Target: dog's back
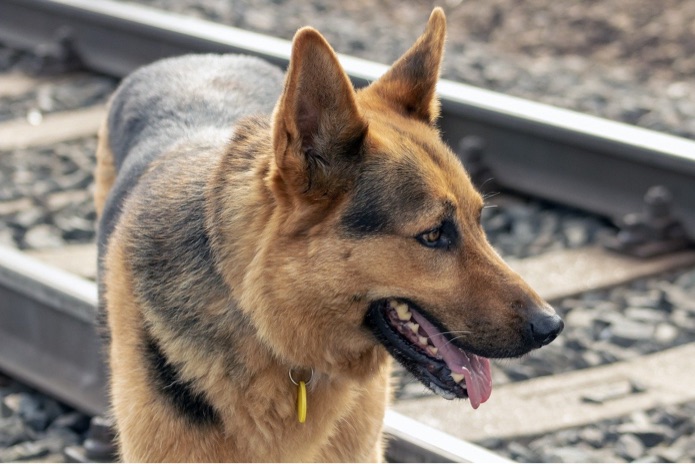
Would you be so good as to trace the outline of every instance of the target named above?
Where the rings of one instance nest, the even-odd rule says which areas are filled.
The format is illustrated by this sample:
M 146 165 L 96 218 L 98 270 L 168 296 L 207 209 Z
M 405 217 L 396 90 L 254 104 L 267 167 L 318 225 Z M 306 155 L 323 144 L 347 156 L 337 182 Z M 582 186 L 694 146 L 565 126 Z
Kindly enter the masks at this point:
M 163 60 L 142 68 L 125 79 L 110 102 L 110 111 L 106 126 L 111 162 L 116 173 L 125 172 L 115 182 L 103 207 L 99 230 L 99 246 L 104 246 L 118 217 L 121 205 L 142 173 L 153 160 L 175 145 L 180 143 L 224 146 L 230 138 L 235 122 L 246 116 L 270 113 L 282 90 L 283 74 L 279 69 L 262 60 L 247 56 L 227 55 L 189 55 Z

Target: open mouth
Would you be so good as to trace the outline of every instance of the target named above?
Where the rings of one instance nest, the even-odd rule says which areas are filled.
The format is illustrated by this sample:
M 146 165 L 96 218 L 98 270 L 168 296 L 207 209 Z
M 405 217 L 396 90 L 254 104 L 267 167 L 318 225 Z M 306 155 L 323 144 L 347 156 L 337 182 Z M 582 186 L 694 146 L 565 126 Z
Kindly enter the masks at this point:
M 440 331 L 436 326 L 441 324 L 434 322 L 412 303 L 401 299 L 392 298 L 373 302 L 366 317 L 366 323 L 393 356 L 421 382 L 432 391 L 446 399 L 463 398 L 468 397 L 474 410 L 489 398 L 492 390 L 490 363 L 488 359 L 463 350 L 454 344 L 455 334 Z

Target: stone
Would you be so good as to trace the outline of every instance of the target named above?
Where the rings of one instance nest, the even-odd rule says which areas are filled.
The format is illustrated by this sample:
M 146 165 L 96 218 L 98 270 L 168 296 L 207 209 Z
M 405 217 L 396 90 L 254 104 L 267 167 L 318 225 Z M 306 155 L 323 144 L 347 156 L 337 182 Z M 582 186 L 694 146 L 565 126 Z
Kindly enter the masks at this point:
M 695 314 L 690 312 L 683 309 L 678 308 L 673 310 L 670 321 L 678 327 L 686 330 L 695 331 Z
M 42 409 L 46 415 L 49 424 L 55 421 L 60 416 L 66 412 L 66 408 L 57 401 L 50 397 L 42 396 Z
M 508 232 L 511 228 L 511 219 L 509 215 L 505 214 L 504 210 L 499 210 L 496 208 L 484 208 L 484 216 L 488 214 L 488 217 L 483 219 L 483 225 L 486 232 L 490 234 L 496 234 L 500 232 Z
M 88 241 L 94 237 L 95 227 L 94 222 L 78 216 L 56 215 L 54 218 L 54 223 L 62 232 L 62 238 L 68 242 L 84 242 Z
M 26 393 L 18 392 L 10 393 L 5 396 L 3 400 L 3 404 L 7 406 L 11 410 L 13 414 L 18 414 L 20 410 L 20 405 L 22 400 L 22 396 Z
M 628 421 L 624 424 L 631 424 L 637 427 L 644 427 L 649 426 L 652 422 L 648 414 L 644 411 L 636 411 L 629 415 Z
M 561 430 L 555 433 L 555 440 L 559 441 L 559 442 L 573 445 L 580 442 L 580 434 L 578 430 L 574 428 L 569 429 Z
M 48 430 L 61 429 L 69 429 L 76 433 L 81 434 L 85 433 L 88 430 L 90 422 L 90 417 L 77 411 L 72 411 L 57 417 L 51 424 Z
M 598 386 L 593 390 L 582 395 L 582 401 L 595 404 L 602 404 L 609 401 L 626 397 L 633 392 L 633 387 L 630 381 L 624 380 L 626 381 L 621 381 L 610 384 Z
M 503 447 L 505 443 L 501 438 L 495 437 L 490 437 L 482 440 L 476 443 L 477 445 L 482 447 L 486 449 L 495 451 Z
M 520 364 L 513 364 L 515 365 L 504 366 L 503 368 L 507 376 L 513 381 L 520 381 L 529 379 L 534 377 L 533 369 L 526 365 Z
M 40 223 L 45 220 L 45 215 L 42 209 L 38 207 L 33 206 L 29 206 L 29 207 L 15 215 L 11 222 L 14 225 L 23 229 L 27 230 Z
M 63 246 L 64 242 L 61 238 L 61 231 L 54 226 L 46 224 L 41 224 L 29 230 L 25 235 L 23 240 L 26 248 L 33 249 L 56 248 Z
M 13 231 L 7 228 L 3 228 L 0 224 L 0 245 L 12 247 L 16 246 Z
M 20 417 L 16 415 L 11 416 L 6 418 L 0 419 L 0 448 L 12 446 L 18 443 L 35 438 L 35 433 L 24 424 Z
M 49 423 L 47 414 L 43 410 L 41 402 L 41 396 L 27 393 L 19 393 L 20 400 L 18 413 L 25 423 L 34 430 L 39 431 L 45 430 Z
M 621 312 L 617 311 L 596 311 L 595 320 L 602 323 L 612 327 L 615 326 L 619 326 L 631 322 Z
M 695 300 L 694 295 L 683 288 L 666 282 L 664 282 L 661 287 L 664 291 L 665 297 L 672 309 L 676 307 L 690 311 L 695 312 Z
M 507 446 L 507 450 L 510 455 L 515 461 L 520 462 L 539 462 L 539 457 L 526 446 L 516 441 L 511 441 Z
M 675 284 L 676 286 L 690 291 L 690 293 L 695 293 L 695 270 L 691 270 L 693 271 L 686 272 L 682 274 L 676 279 Z
M 626 302 L 628 306 L 651 308 L 658 308 L 659 304 L 663 297 L 663 292 L 657 289 L 651 289 L 645 292 L 637 292 L 626 296 Z M 648 280 L 642 280 L 642 284 L 646 285 Z
M 675 429 L 685 423 L 690 421 L 691 416 L 685 412 L 680 407 L 674 406 L 668 406 L 656 409 L 652 413 L 650 417 L 651 422 L 663 425 L 671 429 Z
M 592 327 L 597 317 L 597 311 L 583 307 L 576 307 L 570 311 L 565 318 L 565 324 L 567 328 L 588 328 Z
M 669 444 L 662 444 L 650 450 L 650 454 L 655 454 L 662 458 L 667 462 L 693 462 L 693 457 L 695 457 L 695 441 L 692 436 L 683 436 L 674 442 Z
M 12 395 L 11 401 L 17 414 L 21 417 L 25 424 L 36 431 L 44 431 L 52 421 L 65 411 L 56 401 L 43 395 L 23 392 Z
M 654 340 L 659 343 L 663 345 L 670 345 L 676 340 L 680 333 L 679 329 L 673 325 L 669 323 L 661 323 L 656 326 L 654 333 Z
M 581 441 L 590 445 L 594 448 L 601 448 L 605 445 L 606 441 L 606 433 L 596 426 L 590 426 L 586 427 L 579 432 L 579 438 Z
M 621 347 L 630 347 L 636 343 L 650 341 L 654 333 L 654 326 L 647 324 L 629 320 L 625 320 L 622 324 L 614 325 L 610 326 L 610 341 Z
M 659 462 L 669 462 L 673 463 L 680 462 L 692 462 L 685 459 L 683 459 L 684 451 L 676 447 L 661 447 L 650 451 L 655 454 L 659 457 Z
M 581 353 L 581 358 L 587 367 L 594 367 L 603 364 L 603 360 L 600 354 L 594 351 L 586 351 Z
M 560 462 L 564 463 L 599 462 L 592 454 L 591 451 L 578 446 L 572 447 L 569 446 L 565 447 L 560 447 L 548 450 L 542 454 L 541 462 Z
M 644 425 L 628 423 L 622 425 L 617 428 L 617 431 L 622 434 L 629 434 L 633 435 L 639 439 L 645 447 L 650 448 L 656 446 L 665 441 L 670 441 L 673 437 L 673 432 L 667 428 L 656 424 L 652 425 L 650 424 Z
M 568 248 L 578 248 L 588 244 L 590 236 L 585 221 L 577 220 L 572 221 L 566 221 L 563 225 L 563 234 L 565 243 Z
M 91 196 L 89 192 L 85 190 L 68 190 L 70 191 L 57 192 L 50 194 L 45 200 L 46 207 L 52 212 L 56 212 L 71 205 L 76 205 L 87 201 L 91 201 Z
M 78 443 L 78 436 L 72 432 L 62 431 L 48 434 L 42 438 L 17 444 L 0 451 L 0 462 L 10 462 L 32 460 L 49 454 L 50 453 L 57 454 L 66 446 Z
M 62 190 L 81 189 L 85 189 L 93 182 L 93 178 L 91 174 L 80 170 L 68 175 L 58 177 L 55 181 L 58 186 Z
M 625 309 L 624 313 L 627 318 L 634 321 L 648 323 L 652 324 L 660 322 L 665 320 L 667 315 L 666 313 L 658 309 L 654 309 L 645 307 L 629 307 Z
M 603 360 L 603 363 L 610 363 L 631 359 L 638 355 L 636 351 L 632 349 L 619 346 L 602 339 L 592 344 L 591 348 L 594 352 L 598 353 Z
M 645 448 L 642 442 L 636 436 L 629 434 L 624 434 L 619 437 L 615 445 L 615 452 L 620 456 L 627 460 L 632 461 L 640 457 L 644 454 Z
M 638 463 L 658 463 L 663 462 L 661 458 L 655 455 L 651 454 L 646 455 L 634 460 L 633 462 Z
M 514 235 L 515 240 L 524 244 L 529 244 L 533 242 L 537 235 L 535 228 L 531 221 L 518 221 L 513 224 L 512 231 Z
M 20 213 L 29 210 L 34 207 L 32 201 L 28 198 L 20 198 L 14 200 L 4 201 L 0 202 L 0 217 Z
M 48 454 L 49 450 L 48 444 L 42 440 L 32 442 L 24 442 L 0 450 L 0 462 L 14 462 L 28 460 L 34 460 Z
M 13 415 L 14 411 L 7 406 L 3 400 L 1 403 L 0 401 L 0 418 L 4 419 L 9 417 Z

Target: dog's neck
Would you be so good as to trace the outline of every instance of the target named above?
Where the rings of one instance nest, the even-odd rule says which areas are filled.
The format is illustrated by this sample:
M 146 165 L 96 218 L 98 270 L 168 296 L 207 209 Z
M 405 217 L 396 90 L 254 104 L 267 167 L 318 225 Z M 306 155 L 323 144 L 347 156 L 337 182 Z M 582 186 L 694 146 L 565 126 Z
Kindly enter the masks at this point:
M 218 268 L 229 288 L 237 308 L 252 320 L 256 333 L 252 342 L 257 353 L 266 352 L 267 363 L 274 365 L 286 378 L 289 368 L 315 369 L 317 384 L 324 375 L 356 379 L 371 377 L 381 369 L 387 357 L 386 352 L 370 340 L 349 344 L 336 340 L 319 340 L 309 325 L 291 328 L 286 319 L 301 319 L 300 310 L 304 314 L 313 313 L 320 319 L 325 317 L 325 302 L 299 296 L 299 289 L 293 288 L 291 282 L 298 277 L 290 274 L 293 263 L 285 261 L 277 262 L 273 249 L 283 240 L 292 243 L 287 237 L 286 228 L 291 209 L 273 188 L 274 162 L 270 121 L 262 118 L 252 118 L 240 122 L 226 150 L 211 175 L 211 184 L 218 187 L 208 189 L 207 196 L 208 219 L 207 228 L 217 260 Z M 364 301 L 353 301 L 338 310 L 358 312 Z M 284 343 L 282 349 L 273 349 L 280 343 Z M 299 253 L 305 252 L 300 246 Z

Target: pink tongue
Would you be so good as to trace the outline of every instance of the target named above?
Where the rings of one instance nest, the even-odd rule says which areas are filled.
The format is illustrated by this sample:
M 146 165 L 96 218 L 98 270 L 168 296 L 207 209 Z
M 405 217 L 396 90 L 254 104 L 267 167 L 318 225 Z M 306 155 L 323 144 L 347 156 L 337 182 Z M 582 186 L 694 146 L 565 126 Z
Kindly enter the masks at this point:
M 492 384 L 490 364 L 489 359 L 465 352 L 451 344 L 427 319 L 412 310 L 412 316 L 427 334 L 443 359 L 452 372 L 464 375 L 467 391 L 471 405 L 475 410 L 490 397 L 492 390 Z

